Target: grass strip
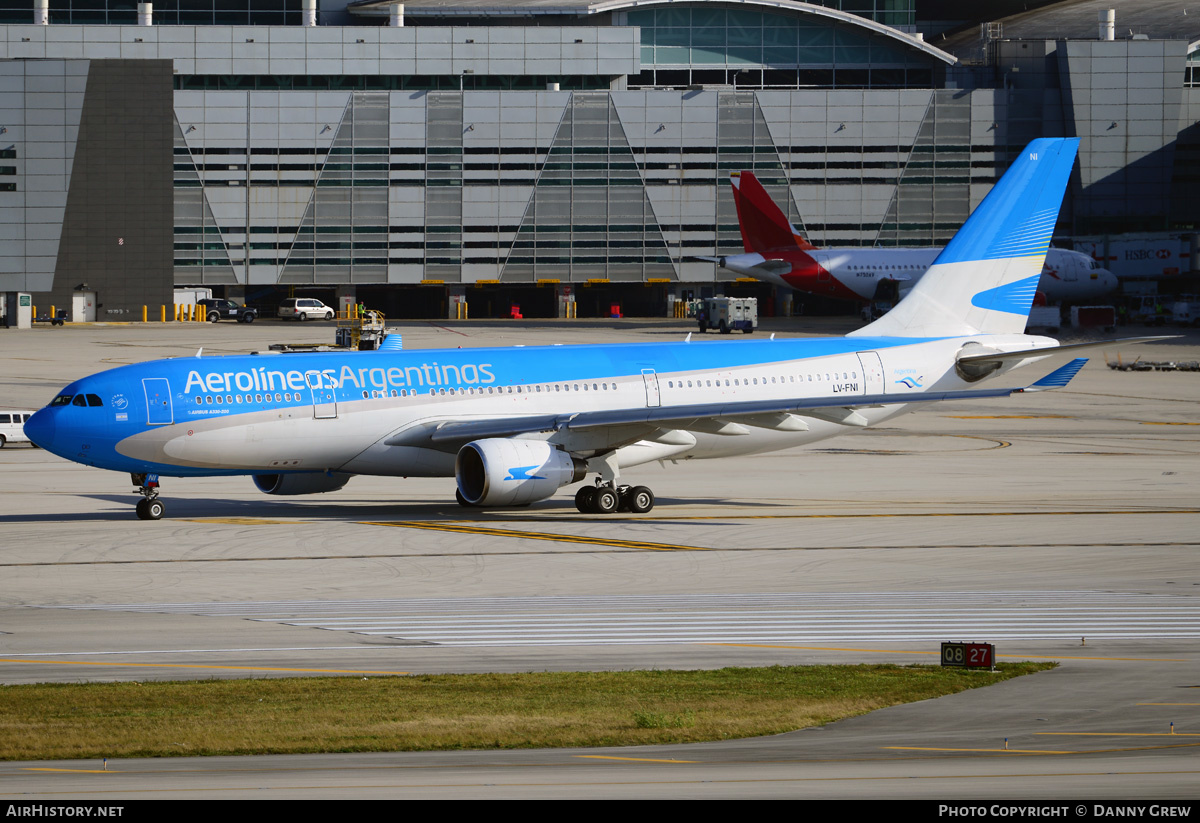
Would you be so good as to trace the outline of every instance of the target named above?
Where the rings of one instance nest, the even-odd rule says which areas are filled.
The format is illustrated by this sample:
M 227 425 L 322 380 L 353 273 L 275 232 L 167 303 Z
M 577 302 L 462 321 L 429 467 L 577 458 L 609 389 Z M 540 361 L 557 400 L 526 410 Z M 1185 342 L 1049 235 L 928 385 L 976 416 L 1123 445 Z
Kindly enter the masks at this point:
M 773 734 L 823 724 L 893 705 L 934 698 L 1054 667 L 1048 663 L 1005 663 L 995 672 L 923 666 L 867 665 L 742 668 L 696 671 L 551 672 L 354 678 L 350 677 L 19 685 L 0 686 L 0 760 L 24 760 L 285 753 L 611 746 L 693 742 Z

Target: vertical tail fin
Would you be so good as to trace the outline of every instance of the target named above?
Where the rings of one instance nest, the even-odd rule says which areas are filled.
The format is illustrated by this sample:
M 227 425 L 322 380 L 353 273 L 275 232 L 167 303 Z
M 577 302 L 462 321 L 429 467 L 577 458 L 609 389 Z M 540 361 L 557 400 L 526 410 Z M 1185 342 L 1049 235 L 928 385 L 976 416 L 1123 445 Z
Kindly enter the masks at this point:
M 789 222 L 783 212 L 775 203 L 752 172 L 743 171 L 731 174 L 731 184 L 745 251 L 748 253 L 787 249 L 811 250 L 815 248 L 804 239 Z
M 1023 332 L 1078 148 L 1078 138 L 1042 138 L 1031 142 L 941 253 L 904 300 L 883 318 L 851 334 L 858 336 L 929 337 Z

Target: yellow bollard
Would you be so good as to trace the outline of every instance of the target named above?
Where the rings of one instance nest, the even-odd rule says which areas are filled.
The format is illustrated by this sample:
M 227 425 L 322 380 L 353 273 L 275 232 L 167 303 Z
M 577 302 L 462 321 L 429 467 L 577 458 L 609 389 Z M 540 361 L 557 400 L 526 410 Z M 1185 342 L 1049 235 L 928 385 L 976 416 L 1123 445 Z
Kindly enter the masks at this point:
M 143 324 L 148 321 L 148 306 L 143 304 L 142 319 Z
M 199 305 L 200 315 L 200 321 L 203 322 L 207 320 L 206 315 L 207 309 L 206 305 L 201 304 Z
M 167 321 L 167 317 L 165 304 L 160 306 L 161 312 L 161 321 L 159 322 L 166 323 Z
M 53 318 L 56 316 L 56 307 L 52 305 L 51 308 L 50 313 L 50 317 Z M 35 315 L 36 317 L 36 313 L 35 311 Z

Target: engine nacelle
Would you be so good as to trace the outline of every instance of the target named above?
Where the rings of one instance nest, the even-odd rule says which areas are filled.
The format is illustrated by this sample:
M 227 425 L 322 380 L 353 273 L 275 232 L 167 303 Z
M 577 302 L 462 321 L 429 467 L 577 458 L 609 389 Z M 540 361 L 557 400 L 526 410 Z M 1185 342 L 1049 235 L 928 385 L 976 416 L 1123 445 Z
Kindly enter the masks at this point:
M 983 361 L 975 363 L 963 363 L 959 358 L 967 356 L 973 356 L 998 353 L 997 349 L 974 342 L 967 342 L 960 350 L 956 359 L 955 369 L 958 376 L 966 382 L 971 383 L 976 382 L 998 371 L 1003 365 L 1003 361 Z
M 335 491 L 344 487 L 352 475 L 347 473 L 313 472 L 274 474 L 261 474 L 253 475 L 254 483 L 261 492 L 273 495 L 302 495 Z
M 521 505 L 548 498 L 563 486 L 584 479 L 587 464 L 543 441 L 494 438 L 474 441 L 463 446 L 457 454 L 455 472 L 459 492 L 469 504 L 488 506 Z

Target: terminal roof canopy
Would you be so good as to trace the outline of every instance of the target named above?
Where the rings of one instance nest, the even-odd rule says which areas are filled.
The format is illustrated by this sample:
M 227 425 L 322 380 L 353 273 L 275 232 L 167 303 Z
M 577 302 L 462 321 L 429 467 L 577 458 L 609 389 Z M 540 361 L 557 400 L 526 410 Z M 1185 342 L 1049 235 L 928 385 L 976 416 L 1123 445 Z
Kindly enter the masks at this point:
M 755 7 L 776 12 L 793 12 L 798 16 L 811 16 L 846 25 L 862 28 L 872 33 L 893 39 L 899 45 L 914 49 L 949 65 L 956 63 L 957 58 L 917 37 L 860 16 L 818 5 L 790 0 L 677 0 L 602 0 L 596 3 L 589 0 L 477 0 L 419 0 L 419 3 L 404 3 L 405 17 L 487 18 L 490 23 L 503 25 L 505 18 L 550 16 L 586 18 L 593 15 L 670 5 L 681 6 L 699 6 L 720 5 L 742 7 Z M 347 10 L 354 14 L 375 16 L 386 13 L 398 0 L 364 0 L 348 5 Z

